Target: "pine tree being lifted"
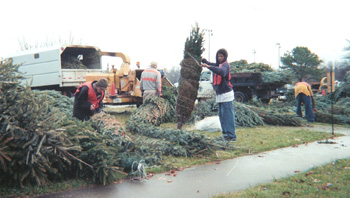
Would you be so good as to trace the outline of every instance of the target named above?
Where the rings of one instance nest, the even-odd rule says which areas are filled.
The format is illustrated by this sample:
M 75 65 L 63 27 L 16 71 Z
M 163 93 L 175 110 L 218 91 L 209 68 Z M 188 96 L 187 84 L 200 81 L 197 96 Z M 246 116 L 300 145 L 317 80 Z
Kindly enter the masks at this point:
M 199 85 L 199 79 L 201 74 L 202 68 L 199 63 L 201 59 L 202 52 L 204 51 L 203 45 L 203 41 L 204 33 L 200 29 L 197 23 L 195 27 L 193 27 L 189 38 L 187 38 L 185 43 L 184 58 L 181 63 L 181 78 L 179 86 L 179 92 L 177 100 L 176 108 L 177 122 L 177 128 L 181 129 L 184 124 L 189 118 L 193 109 L 196 98 L 197 100 L 197 96 Z

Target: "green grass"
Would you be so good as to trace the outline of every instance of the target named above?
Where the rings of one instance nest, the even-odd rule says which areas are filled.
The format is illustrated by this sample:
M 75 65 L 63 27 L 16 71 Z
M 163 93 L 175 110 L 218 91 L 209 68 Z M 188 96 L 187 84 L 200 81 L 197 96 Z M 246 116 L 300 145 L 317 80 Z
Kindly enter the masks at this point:
M 129 120 L 130 116 L 132 113 L 137 107 L 135 106 L 116 106 L 110 107 L 112 106 L 107 106 L 107 107 L 103 109 L 110 114 L 115 116 L 116 118 L 125 129 L 126 125 L 126 122 Z
M 254 197 L 258 198 L 283 197 L 329 197 L 346 198 L 350 196 L 350 159 L 345 159 L 343 160 L 337 160 L 329 164 L 315 168 L 305 172 L 286 178 L 277 180 L 271 183 L 263 184 L 241 191 L 234 193 L 213 196 L 216 198 L 229 198 L 233 197 L 238 198 L 247 198 Z

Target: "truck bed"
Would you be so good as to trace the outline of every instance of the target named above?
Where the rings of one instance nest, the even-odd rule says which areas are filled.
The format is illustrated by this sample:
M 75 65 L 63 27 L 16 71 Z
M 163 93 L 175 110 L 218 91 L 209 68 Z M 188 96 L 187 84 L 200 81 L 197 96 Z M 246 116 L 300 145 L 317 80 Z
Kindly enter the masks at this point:
M 231 73 L 231 81 L 230 81 L 233 86 L 257 86 L 262 84 L 262 78 L 260 73 Z
M 65 87 L 78 86 L 86 81 L 86 74 L 89 73 L 102 73 L 102 70 L 100 69 L 62 69 L 62 83 L 61 87 Z
M 231 73 L 231 81 L 230 81 L 233 86 L 241 87 L 252 86 L 256 87 L 258 89 L 276 89 L 280 87 L 278 84 L 274 83 L 269 83 L 263 82 L 261 73 L 252 73 L 248 72 L 246 73 Z
M 97 73 L 101 73 L 102 71 L 100 51 L 96 47 L 90 46 L 68 46 L 64 47 L 53 47 L 21 52 L 11 57 L 13 64 L 20 64 L 19 70 L 26 79 L 23 83 L 29 83 L 33 88 L 48 87 L 60 87 L 64 88 L 69 87 L 76 87 L 85 81 L 86 74 L 92 72 Z

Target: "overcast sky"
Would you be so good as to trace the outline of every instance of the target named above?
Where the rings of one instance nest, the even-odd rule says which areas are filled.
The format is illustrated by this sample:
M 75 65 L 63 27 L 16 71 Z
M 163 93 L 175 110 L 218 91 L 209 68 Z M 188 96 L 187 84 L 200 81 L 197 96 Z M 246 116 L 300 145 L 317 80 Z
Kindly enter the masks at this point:
M 250 63 L 255 61 L 269 64 L 276 68 L 278 64 L 278 52 L 281 56 L 286 52 L 298 46 L 306 47 L 326 62 L 340 62 L 345 54 L 343 50 L 349 43 L 345 40 L 350 38 L 349 12 L 350 0 L 233 0 L 210 1 L 206 0 L 170 1 L 162 0 L 92 0 L 7 0 L 0 3 L 1 10 L 0 15 L 1 22 L 0 41 L 0 57 L 6 57 L 15 53 L 19 50 L 19 39 L 24 39 L 29 42 L 43 42 L 47 39 L 60 37 L 67 40 L 70 33 L 78 40 L 82 39 L 82 44 L 98 46 L 102 51 L 124 52 L 130 56 L 132 66 L 139 60 L 145 69 L 152 61 L 157 61 L 159 66 L 167 68 L 178 65 L 183 57 L 184 44 L 186 39 L 190 34 L 191 29 L 197 21 L 201 29 L 211 29 L 213 34 L 210 38 L 210 54 L 209 50 L 209 34 L 205 35 L 205 52 L 202 56 L 214 62 L 216 51 L 220 48 L 226 48 L 229 54 L 228 61 L 230 62 L 245 59 Z M 280 50 L 275 43 L 280 43 Z

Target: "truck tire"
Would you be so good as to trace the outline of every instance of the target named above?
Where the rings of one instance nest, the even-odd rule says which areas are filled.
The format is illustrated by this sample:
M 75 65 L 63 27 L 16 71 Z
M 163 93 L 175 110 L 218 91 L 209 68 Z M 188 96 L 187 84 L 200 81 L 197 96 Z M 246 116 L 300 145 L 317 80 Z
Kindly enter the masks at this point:
M 268 104 L 269 103 L 271 99 L 261 99 L 261 102 L 265 104 Z
M 247 100 L 247 96 L 242 92 L 238 91 L 234 93 L 235 100 L 238 102 L 246 102 Z

